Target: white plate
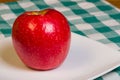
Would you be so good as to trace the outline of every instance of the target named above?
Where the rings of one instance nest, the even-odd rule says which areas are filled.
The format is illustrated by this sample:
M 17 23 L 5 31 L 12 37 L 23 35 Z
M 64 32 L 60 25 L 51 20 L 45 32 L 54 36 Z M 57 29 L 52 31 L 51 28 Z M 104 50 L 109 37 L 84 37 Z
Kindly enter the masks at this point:
M 88 79 L 90 80 L 102 75 L 112 70 L 120 65 L 120 52 L 112 50 L 112 49 L 102 44 L 87 38 L 76 34 L 74 33 L 72 33 L 72 40 L 70 52 L 65 61 L 61 66 L 56 69 L 48 71 L 38 71 L 32 70 L 27 67 L 20 61 L 15 52 L 12 44 L 11 37 L 5 38 L 5 39 L 0 41 L 0 80 L 88 80 Z

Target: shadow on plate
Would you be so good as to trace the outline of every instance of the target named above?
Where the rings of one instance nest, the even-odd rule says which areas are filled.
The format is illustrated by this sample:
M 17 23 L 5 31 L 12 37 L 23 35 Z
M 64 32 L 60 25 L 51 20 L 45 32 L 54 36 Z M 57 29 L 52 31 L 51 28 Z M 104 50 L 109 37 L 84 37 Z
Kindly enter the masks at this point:
M 12 45 L 13 44 L 9 44 L 9 42 L 4 48 L 3 47 L 1 52 L 0 50 L 1 54 L 0 52 L 0 57 L 1 57 L 4 63 L 8 64 L 13 67 L 20 69 L 26 70 L 30 70 L 28 67 L 23 64 L 17 55 Z

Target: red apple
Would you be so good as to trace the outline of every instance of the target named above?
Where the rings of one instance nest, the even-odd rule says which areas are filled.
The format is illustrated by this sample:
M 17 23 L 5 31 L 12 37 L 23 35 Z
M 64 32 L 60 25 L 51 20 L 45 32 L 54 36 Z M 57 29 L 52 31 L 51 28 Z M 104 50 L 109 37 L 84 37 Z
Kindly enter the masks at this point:
M 24 64 L 33 69 L 40 70 L 46 70 L 53 69 L 61 65 L 64 61 L 68 53 L 70 45 L 71 35 L 70 28 L 67 20 L 60 12 L 53 9 L 44 9 L 46 10 L 38 11 L 29 11 L 24 13 L 19 16 L 18 17 L 15 21 L 13 25 L 12 32 L 12 39 L 14 47 L 18 55 L 23 62 Z

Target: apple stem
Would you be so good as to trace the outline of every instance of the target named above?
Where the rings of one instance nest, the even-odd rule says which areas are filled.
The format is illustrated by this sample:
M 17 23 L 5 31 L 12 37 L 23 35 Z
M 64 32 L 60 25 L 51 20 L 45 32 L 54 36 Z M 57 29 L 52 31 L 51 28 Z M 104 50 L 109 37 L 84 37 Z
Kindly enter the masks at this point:
M 43 11 L 39 11 L 39 14 L 43 16 L 49 11 L 47 10 L 41 10 Z
M 44 10 L 40 11 L 33 11 L 32 13 L 28 13 L 26 14 L 33 15 L 39 15 L 43 16 L 49 11 L 47 10 Z
M 31 15 L 39 15 L 43 16 L 50 10 L 46 9 L 45 10 L 37 11 L 33 11 L 27 12 L 24 14 Z

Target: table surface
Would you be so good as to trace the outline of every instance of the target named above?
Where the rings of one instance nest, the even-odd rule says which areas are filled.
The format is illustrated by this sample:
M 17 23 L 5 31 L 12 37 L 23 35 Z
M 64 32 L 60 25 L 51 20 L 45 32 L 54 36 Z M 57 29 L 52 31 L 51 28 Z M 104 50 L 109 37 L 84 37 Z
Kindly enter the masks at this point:
M 120 8 L 120 0 L 106 0 L 115 6 L 119 8 Z M 0 0 L 0 3 L 7 2 L 18 1 L 16 0 Z
M 120 0 L 106 0 L 109 2 L 119 8 L 120 8 Z

